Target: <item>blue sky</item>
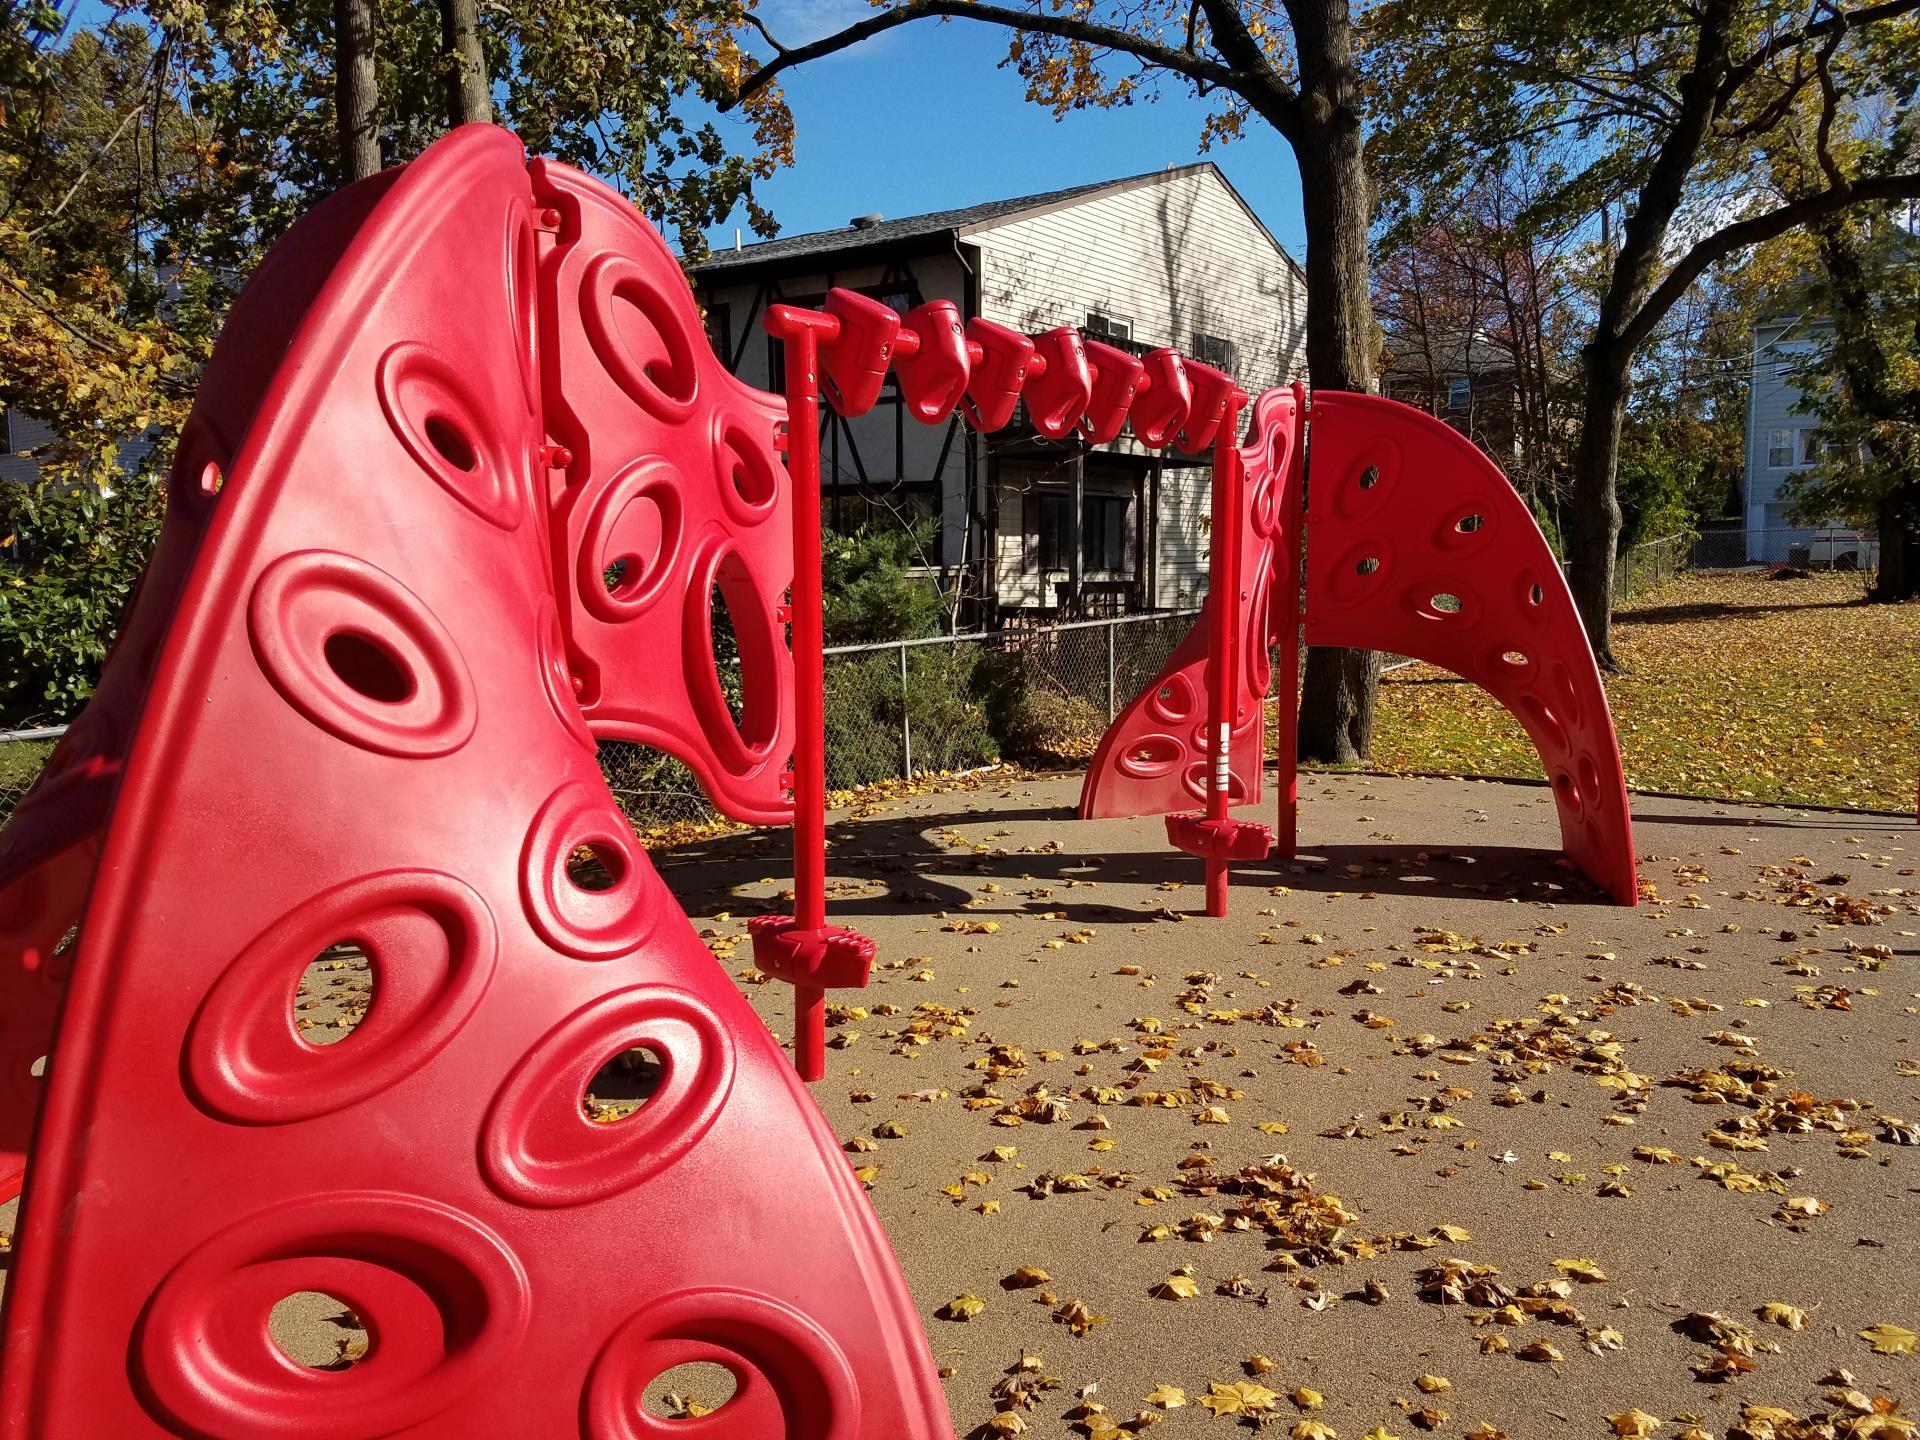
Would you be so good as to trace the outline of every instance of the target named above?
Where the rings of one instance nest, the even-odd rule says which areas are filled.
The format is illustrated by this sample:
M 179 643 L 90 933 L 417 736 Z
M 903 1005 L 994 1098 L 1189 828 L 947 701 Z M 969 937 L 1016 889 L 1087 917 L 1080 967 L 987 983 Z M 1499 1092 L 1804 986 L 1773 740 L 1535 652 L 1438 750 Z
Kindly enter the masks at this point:
M 1056 123 L 1050 112 L 1025 101 L 1025 85 L 1013 71 L 995 68 L 1007 52 L 1007 31 L 977 22 L 922 20 L 785 75 L 784 82 L 797 127 L 796 163 L 759 189 L 786 234 L 842 227 L 855 215 L 876 211 L 899 217 L 1140 173 L 1202 159 L 1197 144 L 1206 107 L 1181 82 L 1167 81 L 1161 99 L 1111 111 L 1081 110 Z M 1295 260 L 1305 259 L 1298 173 L 1291 152 L 1276 133 L 1255 118 L 1245 137 L 1209 154 Z M 774 35 L 788 46 L 820 37 L 873 13 L 866 0 L 761 0 L 759 13 Z M 75 0 L 74 24 L 97 26 L 111 14 L 103 0 Z M 743 210 L 708 233 L 715 248 L 731 247 L 736 226 L 751 241 Z M 723 117 L 722 126 L 741 126 L 736 117 Z
M 759 189 L 786 234 L 842 227 L 855 215 L 875 211 L 899 217 L 1195 162 L 1204 107 L 1182 84 L 1167 83 L 1162 99 L 1112 111 L 1079 111 L 1056 123 L 1049 111 L 1025 101 L 1024 84 L 1013 71 L 994 68 L 1006 52 L 1007 32 L 978 22 L 922 20 L 870 40 L 860 47 L 786 73 L 784 81 L 797 128 L 796 163 Z M 1297 169 L 1283 140 L 1256 118 L 1245 137 L 1208 154 L 1296 259 L 1305 258 Z M 824 34 L 873 13 L 864 0 L 762 0 L 760 13 L 771 31 L 788 46 Z M 752 240 L 741 212 L 708 235 L 715 248 L 731 247 L 736 225 Z

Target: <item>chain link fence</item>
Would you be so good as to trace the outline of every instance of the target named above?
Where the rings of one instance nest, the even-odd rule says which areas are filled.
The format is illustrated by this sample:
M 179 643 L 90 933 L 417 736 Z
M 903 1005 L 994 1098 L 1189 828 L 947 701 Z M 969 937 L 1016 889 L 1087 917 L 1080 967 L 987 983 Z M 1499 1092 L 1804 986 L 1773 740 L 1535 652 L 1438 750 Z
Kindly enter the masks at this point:
M 1198 610 L 1153 613 L 1029 628 L 830 648 L 825 655 L 825 724 L 829 787 L 836 789 L 929 773 L 962 771 L 1006 759 L 1040 763 L 1088 758 L 1114 716 L 1150 681 L 1194 624 Z M 711 820 L 715 816 L 691 771 L 679 761 L 644 746 L 606 741 L 599 754 L 610 788 L 636 828 L 643 830 Z
M 926 773 L 964 770 L 1005 759 L 1036 762 L 1082 760 L 1091 754 L 1113 716 L 1146 685 L 1192 626 L 1199 611 L 1187 610 L 925 639 L 831 648 L 826 652 L 826 732 L 830 787 L 837 789 Z M 1674 535 L 1628 548 L 1616 566 L 1616 598 L 1623 602 L 1657 587 L 1684 570 L 1797 567 L 1811 570 L 1870 571 L 1878 560 L 1877 536 L 1846 529 L 1715 530 L 1695 536 Z M 624 811 L 639 830 L 710 821 L 716 817 L 689 768 L 667 755 L 640 745 L 608 740 L 599 747 L 602 770 Z M 24 795 L 64 726 L 0 732 L 0 825 Z

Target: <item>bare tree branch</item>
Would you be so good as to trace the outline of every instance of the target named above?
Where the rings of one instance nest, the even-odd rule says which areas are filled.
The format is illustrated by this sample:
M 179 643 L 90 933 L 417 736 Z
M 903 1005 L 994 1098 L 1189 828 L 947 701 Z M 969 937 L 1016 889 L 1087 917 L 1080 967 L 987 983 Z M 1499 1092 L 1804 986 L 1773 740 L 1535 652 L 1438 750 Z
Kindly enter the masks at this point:
M 1638 347 L 1700 276 L 1714 264 L 1735 253 L 1856 203 L 1920 199 L 1920 173 L 1868 177 L 1852 181 L 1843 189 L 1830 189 L 1781 205 L 1772 210 L 1726 226 L 1698 241 L 1650 294 L 1621 333 L 1620 342 L 1630 349 Z
M 1797 30 L 1774 36 L 1747 58 L 1730 66 L 1719 88 L 1719 103 L 1722 110 L 1730 104 L 1738 90 L 1777 55 L 1833 33 L 1898 17 L 1920 9 L 1920 0 L 1883 0 L 1881 3 L 1849 11 L 1831 10 L 1825 19 L 1812 22 Z
M 1099 24 L 1075 16 L 1044 13 L 967 0 L 909 0 L 822 38 L 800 46 L 785 47 L 767 38 L 776 48 L 776 57 L 745 78 L 736 96 L 721 103 L 721 110 L 730 109 L 759 91 L 783 71 L 842 51 L 866 39 L 920 19 L 939 16 L 978 21 L 1014 30 L 1047 34 L 1124 53 L 1199 82 L 1238 91 L 1257 77 L 1125 29 Z M 1269 73 L 1260 82 L 1281 83 Z

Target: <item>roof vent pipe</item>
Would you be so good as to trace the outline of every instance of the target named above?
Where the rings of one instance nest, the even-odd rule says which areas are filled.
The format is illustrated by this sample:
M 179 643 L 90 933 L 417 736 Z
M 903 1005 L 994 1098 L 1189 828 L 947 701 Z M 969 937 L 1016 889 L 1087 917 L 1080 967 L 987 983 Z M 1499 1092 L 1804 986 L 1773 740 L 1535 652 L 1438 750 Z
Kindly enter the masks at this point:
M 880 224 L 884 218 L 883 213 L 873 212 L 853 217 L 849 223 L 851 227 L 857 230 L 871 229 Z

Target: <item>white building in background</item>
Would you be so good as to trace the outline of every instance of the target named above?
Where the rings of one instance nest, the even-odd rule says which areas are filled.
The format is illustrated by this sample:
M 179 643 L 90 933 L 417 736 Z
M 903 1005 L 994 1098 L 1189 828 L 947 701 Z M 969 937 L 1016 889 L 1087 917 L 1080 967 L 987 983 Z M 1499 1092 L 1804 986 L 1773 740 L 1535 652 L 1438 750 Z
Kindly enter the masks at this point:
M 1796 525 L 1790 518 L 1791 501 L 1785 492 L 1791 477 L 1818 461 L 1821 441 L 1817 418 L 1804 408 L 1804 398 L 1792 375 L 1794 366 L 1831 337 L 1831 322 L 1823 317 L 1791 315 L 1764 320 L 1755 327 L 1749 384 L 1743 505 L 1747 559 L 1752 563 L 1793 564 L 1816 568 L 1869 569 L 1878 563 L 1877 535 L 1842 522 L 1821 526 Z
M 817 305 L 834 285 L 861 291 L 903 311 L 931 298 L 951 299 L 966 318 L 982 317 L 1031 333 L 1069 324 L 1137 354 L 1166 345 L 1231 372 L 1250 395 L 1304 374 L 1305 283 L 1300 269 L 1211 162 L 898 220 L 863 215 L 842 229 L 776 239 L 718 253 L 691 272 L 714 346 L 741 380 L 768 390 L 781 388 L 778 349 L 761 326 L 769 302 Z M 1067 614 L 1100 615 L 1192 605 L 1206 592 L 1209 459 L 1146 450 L 1126 433 L 1106 447 L 1046 441 L 1018 417 L 1007 429 L 982 437 L 958 420 L 930 428 L 909 417 L 891 380 L 878 408 L 864 417 L 831 419 L 822 445 L 823 517 L 833 527 L 921 522 L 934 529 L 925 564 L 980 606 L 982 621 L 1019 623 Z

